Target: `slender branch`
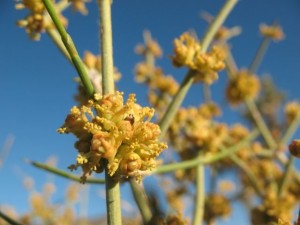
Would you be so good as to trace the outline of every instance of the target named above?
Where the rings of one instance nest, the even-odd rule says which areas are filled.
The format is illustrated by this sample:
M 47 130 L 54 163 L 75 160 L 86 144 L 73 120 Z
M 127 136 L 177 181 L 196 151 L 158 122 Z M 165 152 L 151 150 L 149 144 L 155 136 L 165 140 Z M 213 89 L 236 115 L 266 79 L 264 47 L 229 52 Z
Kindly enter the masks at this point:
M 246 99 L 245 103 L 253 118 L 257 126 L 261 133 L 268 145 L 271 149 L 275 149 L 277 145 L 276 141 L 275 140 L 271 134 L 270 131 L 267 126 L 258 109 L 257 108 L 256 104 L 250 99 Z
M 194 80 L 194 75 L 195 71 L 189 70 L 184 79 L 177 93 L 174 97 L 167 110 L 160 122 L 159 124 L 161 129 L 161 133 L 160 137 L 164 137 L 165 134 L 174 117 L 185 97 Z M 213 38 L 217 31 L 225 20 L 234 6 L 237 2 L 237 0 L 227 0 L 227 1 L 219 12 L 218 14 L 210 25 L 208 29 L 203 38 L 201 49 L 202 52 L 206 52 Z
M 155 170 L 153 172 L 154 174 L 158 174 L 167 173 L 182 169 L 188 169 L 196 166 L 200 164 L 209 164 L 215 162 L 235 153 L 247 145 L 259 135 L 258 131 L 254 131 L 250 134 L 244 139 L 238 143 L 233 146 L 226 148 L 222 148 L 219 153 L 217 153 L 213 155 L 201 156 L 202 157 L 199 156 L 193 159 L 182 162 L 163 165 L 159 167 Z
M 114 91 L 113 66 L 113 58 L 112 35 L 111 12 L 111 0 L 98 0 L 99 11 L 100 17 L 100 23 L 101 45 L 102 77 L 102 86 L 103 94 L 107 94 L 115 92 Z M 119 180 L 114 177 L 116 176 L 109 176 L 107 166 L 105 166 L 106 192 L 107 221 L 107 225 L 121 225 L 122 223 L 121 213 L 120 192 L 120 187 Z
M 270 42 L 270 38 L 264 37 L 260 45 L 252 62 L 250 66 L 249 67 L 249 71 L 250 73 L 254 73 L 258 68 L 265 54 Z
M 152 218 L 152 213 L 148 203 L 146 194 L 145 194 L 143 186 L 142 186 L 135 181 L 135 179 L 130 179 L 130 186 L 136 203 L 142 216 L 143 222 L 145 224 L 149 224 Z
M 293 167 L 294 157 L 291 155 L 290 155 L 285 167 L 285 172 L 279 184 L 278 192 L 278 196 L 280 197 L 283 195 L 284 191 L 285 190 L 289 175 L 294 172 L 294 173 L 296 172 Z M 296 117 L 290 125 L 283 136 L 280 142 L 282 144 L 287 144 L 287 143 L 292 136 L 296 131 L 299 125 L 300 121 L 300 113 L 298 113 Z
M 254 173 L 251 170 L 246 163 L 239 159 L 236 155 L 232 155 L 231 157 L 230 155 L 230 159 L 245 173 L 254 189 L 258 195 L 262 197 L 264 195 L 263 192 L 258 185 L 258 180 Z
M 102 89 L 104 94 L 115 92 L 114 91 L 113 67 L 113 58 L 112 35 L 111 12 L 111 0 L 98 0 L 99 7 L 100 21 L 100 27 L 101 45 L 101 49 L 102 71 Z
M 300 123 L 300 113 L 298 113 L 296 117 L 293 121 L 289 126 L 282 138 L 280 142 L 280 143 L 284 144 L 288 144 L 287 143 L 289 140 L 291 138 L 298 128 Z
M 195 200 L 194 211 L 193 216 L 194 214 L 192 225 L 201 225 L 203 221 L 204 212 L 205 200 L 205 167 L 202 165 L 198 165 L 196 168 L 196 196 Z
M 279 184 L 278 187 L 278 196 L 281 197 L 283 196 L 284 192 L 284 191 L 286 188 L 287 183 L 288 179 L 288 178 L 292 172 L 293 171 L 293 167 L 294 157 L 291 155 L 290 155 L 287 163 L 285 167 L 285 172 L 283 174 L 282 179 L 281 179 Z
M 0 211 L 0 218 L 1 218 L 9 224 L 12 225 L 21 225 L 21 224 L 17 222 L 4 213 Z
M 84 64 L 79 56 L 76 48 L 70 36 L 66 31 L 63 25 L 60 20 L 51 0 L 43 0 L 43 2 L 46 8 L 56 27 L 61 37 L 61 39 L 65 46 L 78 73 L 80 77 L 82 83 L 88 95 L 91 96 L 94 92 L 94 88 L 89 78 L 86 70 Z
M 64 178 L 75 181 L 80 182 L 81 180 L 79 176 L 76 176 L 72 174 L 68 173 L 64 171 L 48 165 L 41 163 L 33 161 L 27 160 L 25 161 L 27 161 L 32 165 L 37 168 L 42 169 L 46 171 L 57 175 Z M 105 182 L 105 180 L 103 179 L 87 178 L 85 182 L 85 183 L 94 184 L 104 184 Z

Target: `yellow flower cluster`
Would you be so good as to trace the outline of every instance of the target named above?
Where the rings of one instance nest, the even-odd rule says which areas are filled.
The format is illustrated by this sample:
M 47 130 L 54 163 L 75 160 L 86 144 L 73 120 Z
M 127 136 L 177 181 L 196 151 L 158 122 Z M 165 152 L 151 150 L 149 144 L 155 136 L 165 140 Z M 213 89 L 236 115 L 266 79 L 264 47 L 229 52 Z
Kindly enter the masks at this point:
M 174 39 L 174 56 L 172 56 L 172 60 L 174 65 L 178 67 L 185 66 L 192 70 L 196 71 L 195 80 L 198 81 L 203 82 L 207 84 L 211 84 L 218 79 L 218 72 L 225 67 L 224 61 L 225 57 L 225 51 L 221 48 L 217 46 L 213 46 L 211 50 L 207 53 L 201 52 L 201 46 L 199 42 L 192 36 L 188 33 L 183 33 L 179 39 Z
M 140 44 L 136 46 L 135 51 L 137 54 L 146 56 L 145 55 L 150 53 L 151 54 L 155 57 L 157 58 L 162 56 L 163 53 L 158 43 L 155 41 L 151 39 L 144 44 Z
M 22 0 L 22 2 L 17 3 L 15 7 L 17 8 L 15 9 L 23 9 L 25 8 L 29 10 L 29 15 L 23 19 L 19 20 L 16 24 L 20 27 L 24 27 L 30 38 L 34 40 L 39 40 L 40 38 L 41 33 L 45 30 L 47 26 L 53 26 L 51 22 L 50 22 L 45 19 L 45 7 L 42 1 L 43 0 Z M 67 25 L 67 21 L 60 13 L 59 17 L 60 16 L 62 22 L 65 26 Z
M 69 168 L 74 169 L 81 166 L 83 171 L 82 180 L 84 182 L 87 176 L 94 171 L 101 172 L 105 165 L 102 159 L 106 159 L 108 172 L 111 177 L 115 174 L 126 177 L 132 176 L 139 180 L 141 176 L 156 167 L 156 163 L 155 159 L 163 149 L 167 148 L 167 144 L 158 142 L 160 131 L 159 126 L 150 122 L 155 110 L 147 107 L 142 107 L 136 103 L 135 95 L 131 94 L 124 105 L 123 93 L 117 92 L 112 94 L 108 94 L 103 96 L 95 95 L 95 100 L 90 100 L 87 105 L 79 107 L 74 106 L 66 119 L 64 124 L 58 131 L 61 133 L 72 133 L 79 139 L 75 145 L 79 152 L 76 163 Z
M 262 224 L 270 225 L 275 223 L 277 222 L 279 218 L 285 218 L 285 220 L 289 220 L 290 221 L 292 217 L 292 212 L 294 208 L 295 204 L 295 198 L 291 195 L 287 195 L 283 197 L 279 198 L 276 193 L 272 192 L 274 191 L 269 191 L 262 204 L 252 209 L 251 214 L 251 221 L 253 225 L 257 225 Z
M 205 202 L 204 219 L 207 223 L 208 224 L 214 224 L 214 221 L 220 217 L 228 217 L 231 213 L 231 207 L 230 202 L 224 195 L 218 194 L 211 194 L 207 196 Z
M 267 38 L 268 38 L 272 39 L 276 41 L 280 41 L 280 40 L 284 39 L 284 34 L 281 27 L 278 25 L 273 25 L 269 26 L 265 24 L 261 24 L 259 28 L 260 30 L 261 35 Z
M 289 124 L 297 118 L 300 113 L 300 106 L 299 102 L 295 101 L 291 102 L 288 102 L 285 106 L 284 110 L 286 119 L 288 124 Z
M 73 10 L 77 11 L 84 15 L 87 15 L 88 13 L 88 11 L 85 4 L 90 1 L 88 0 L 71 0 Z
M 239 70 L 232 79 L 230 79 L 226 89 L 226 96 L 229 103 L 234 106 L 239 104 L 246 100 L 247 98 L 251 98 L 251 99 L 255 98 L 258 94 L 260 90 L 260 82 L 257 76 L 251 74 L 246 70 Z

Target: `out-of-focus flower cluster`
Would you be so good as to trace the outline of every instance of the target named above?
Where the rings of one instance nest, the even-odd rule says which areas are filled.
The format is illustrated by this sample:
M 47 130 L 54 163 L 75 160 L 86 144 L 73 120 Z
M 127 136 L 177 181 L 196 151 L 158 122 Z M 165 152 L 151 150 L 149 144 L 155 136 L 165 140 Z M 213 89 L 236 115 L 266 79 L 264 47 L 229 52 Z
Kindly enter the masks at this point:
M 25 28 L 25 30 L 28 34 L 31 39 L 36 40 L 40 40 L 41 33 L 42 33 L 47 29 L 55 29 L 54 25 L 50 19 L 42 0 L 17 0 L 15 7 L 19 10 L 26 8 L 30 13 L 24 18 L 16 22 L 19 27 Z M 66 9 L 69 4 L 64 0 L 59 1 L 51 0 L 58 14 L 62 24 L 66 27 L 68 24 L 68 20 L 62 15 L 62 11 Z M 88 15 L 88 11 L 85 5 L 90 0 L 71 0 L 73 10 L 79 12 L 84 15 Z
M 86 15 L 88 14 L 88 11 L 86 7 L 86 3 L 90 2 L 90 0 L 71 0 L 73 10 L 76 11 L 80 12 L 81 14 Z
M 259 80 L 256 75 L 251 74 L 246 70 L 239 70 L 229 81 L 226 90 L 226 96 L 229 103 L 234 106 L 239 104 L 243 102 L 247 99 L 254 99 L 258 95 L 260 88 L 260 84 Z
M 61 202 L 57 203 L 53 203 L 53 197 L 56 188 L 54 184 L 48 182 L 44 184 L 42 191 L 36 191 L 34 185 L 34 181 L 31 177 L 26 177 L 23 182 L 25 187 L 29 194 L 29 211 L 22 215 L 19 215 L 11 209 L 4 207 L 5 208 L 0 207 L 3 212 L 22 224 L 22 225 L 43 224 L 56 224 L 67 225 L 74 224 L 78 217 L 76 216 L 75 207 L 78 202 L 80 190 L 79 186 L 75 184 L 68 186 Z M 9 223 L 5 222 L 0 218 L 0 225 L 6 225 Z
M 95 55 L 92 53 L 88 51 L 86 51 L 83 57 L 83 61 L 85 65 L 88 72 L 88 75 L 92 83 L 96 93 L 100 94 L 101 96 L 102 92 L 102 69 L 101 56 L 99 55 Z M 83 86 L 79 83 L 77 89 L 78 89 L 78 93 L 74 97 L 77 102 L 81 105 L 87 104 L 89 97 Z M 114 69 L 114 78 L 115 82 L 120 80 L 122 75 L 121 74 L 115 66 Z
M 202 52 L 201 45 L 197 39 L 188 33 L 183 33 L 179 38 L 174 40 L 174 55 L 172 56 L 172 60 L 173 64 L 177 67 L 182 67 L 184 66 L 194 71 L 195 71 L 195 81 L 199 81 L 207 84 L 211 84 L 218 79 L 218 72 L 225 68 L 224 60 L 226 56 L 224 51 L 221 47 L 217 46 L 213 46 L 209 52 L 205 53 Z
M 207 224 L 213 224 L 213 222 L 217 219 L 221 217 L 228 217 L 231 213 L 231 207 L 230 202 L 224 195 L 218 194 L 212 194 L 207 196 L 205 201 L 204 218 Z
M 140 44 L 136 47 L 136 53 L 141 55 L 145 57 L 145 61 L 137 64 L 135 68 L 135 79 L 137 82 L 146 84 L 148 87 L 148 99 L 150 104 L 155 107 L 158 115 L 160 117 L 173 97 L 176 93 L 179 87 L 179 85 L 175 79 L 170 75 L 165 75 L 162 69 L 154 65 L 154 60 L 162 55 L 162 51 L 159 45 L 156 41 L 152 40 L 146 40 L 144 45 Z
M 43 4 L 42 0 L 21 0 L 23 1 L 17 3 L 16 5 L 16 9 L 22 9 L 26 8 L 29 12 L 29 14 L 25 18 L 18 21 L 17 24 L 20 27 L 24 27 L 30 38 L 34 40 L 39 40 L 40 38 L 41 33 L 44 32 L 47 27 L 53 27 L 52 23 L 47 16 L 44 4 Z M 59 14 L 61 20 L 64 25 L 66 26 L 68 22 L 66 18 Z
M 136 103 L 135 95 L 131 94 L 128 100 L 124 104 L 123 94 L 118 92 L 105 95 L 104 96 L 96 95 L 94 100 L 90 100 L 87 105 L 79 107 L 74 106 L 66 119 L 64 124 L 59 130 L 60 133 L 73 133 L 78 139 L 74 147 L 79 151 L 75 165 L 70 166 L 71 170 L 81 166 L 83 171 L 82 180 L 84 182 L 88 175 L 94 171 L 101 172 L 105 166 L 103 159 L 107 160 L 107 168 L 110 176 L 116 174 L 127 177 L 132 176 L 139 180 L 141 176 L 156 167 L 156 158 L 163 149 L 167 148 L 167 145 L 158 141 L 160 130 L 159 126 L 149 121 L 155 113 L 153 109 L 146 107 L 142 107 Z
M 280 41 L 284 39 L 284 34 L 281 27 L 278 25 L 271 25 L 261 24 L 259 28 L 260 28 L 260 32 L 263 37 L 269 38 L 275 41 Z

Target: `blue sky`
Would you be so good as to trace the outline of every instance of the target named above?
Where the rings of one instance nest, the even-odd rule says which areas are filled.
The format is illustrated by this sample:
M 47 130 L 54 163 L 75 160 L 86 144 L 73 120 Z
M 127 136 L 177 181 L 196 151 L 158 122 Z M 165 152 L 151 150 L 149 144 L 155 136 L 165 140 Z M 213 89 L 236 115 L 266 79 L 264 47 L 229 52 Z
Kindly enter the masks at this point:
M 2 105 L 0 113 L 0 146 L 4 143 L 9 134 L 15 137 L 14 145 L 0 170 L 1 183 L 0 192 L 0 205 L 5 203 L 15 206 L 18 212 L 25 212 L 28 206 L 27 201 L 28 196 L 21 184 L 24 176 L 31 176 L 35 179 L 38 190 L 49 179 L 48 175 L 26 164 L 23 159 L 27 158 L 42 162 L 46 161 L 49 156 L 56 156 L 58 160 L 58 167 L 64 169 L 75 160 L 76 152 L 73 148 L 74 137 L 56 134 L 56 129 L 62 124 L 66 115 L 74 104 L 73 96 L 76 91 L 76 85 L 73 80 L 77 73 L 59 52 L 48 37 L 44 34 L 39 42 L 30 41 L 24 30 L 17 27 L 15 23 L 25 15 L 25 11 L 15 11 L 14 6 L 14 1 L 6 0 L 0 0 L 0 51 L 0 64 L 1 68 L 0 97 Z M 185 69 L 174 69 L 168 57 L 172 54 L 172 40 L 185 31 L 194 29 L 201 38 L 207 27 L 207 23 L 200 19 L 200 12 L 206 11 L 212 14 L 216 14 L 224 1 L 211 0 L 163 0 L 154 0 L 150 1 L 132 0 L 128 1 L 114 0 L 112 11 L 113 18 L 114 52 L 114 62 L 122 74 L 122 78 L 117 87 L 127 95 L 132 92 L 137 93 L 138 102 L 145 105 L 146 94 L 143 86 L 135 83 L 133 77 L 133 71 L 135 64 L 142 59 L 134 53 L 135 44 L 142 42 L 142 34 L 145 29 L 149 29 L 154 37 L 162 46 L 165 56 L 156 63 L 164 69 L 166 74 L 173 74 L 176 79 L 181 80 L 185 73 Z M 281 25 L 286 35 L 285 40 L 271 45 L 264 61 L 258 71 L 259 74 L 271 74 L 276 84 L 287 93 L 288 97 L 295 100 L 299 98 L 300 44 L 300 0 L 240 0 L 224 25 L 229 27 L 238 25 L 242 27 L 242 34 L 230 41 L 233 47 L 233 54 L 239 67 L 247 67 L 251 61 L 261 40 L 258 30 L 259 24 L 263 22 L 271 24 L 276 19 Z M 81 55 L 86 50 L 99 53 L 98 26 L 97 20 L 98 14 L 96 2 L 93 0 L 88 6 L 90 14 L 86 17 L 68 10 L 64 15 L 70 20 L 68 29 Z M 212 86 L 213 98 L 219 102 L 224 102 L 223 88 L 226 74 L 220 74 L 220 80 Z M 188 95 L 184 105 L 201 103 L 202 97 L 200 86 L 195 86 Z M 91 200 L 90 209 L 91 215 L 97 215 L 104 212 L 104 200 L 100 198 Z M 53 178 L 57 187 L 56 197 L 60 198 L 64 189 L 70 183 L 62 178 Z M 236 122 L 238 117 L 236 112 L 231 113 L 227 110 L 222 120 L 231 123 Z M 91 188 L 90 195 L 97 194 L 100 188 Z M 103 207 L 92 207 L 98 200 Z M 123 196 L 129 195 L 125 188 Z

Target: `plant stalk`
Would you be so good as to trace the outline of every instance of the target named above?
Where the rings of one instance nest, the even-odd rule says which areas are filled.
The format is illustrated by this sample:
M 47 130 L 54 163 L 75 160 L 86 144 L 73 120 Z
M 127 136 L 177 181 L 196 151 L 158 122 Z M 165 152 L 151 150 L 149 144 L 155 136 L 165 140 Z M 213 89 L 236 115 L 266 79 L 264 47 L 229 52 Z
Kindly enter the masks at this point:
M 194 211 L 193 216 L 194 214 L 192 225 L 201 225 L 203 221 L 204 214 L 205 200 L 205 169 L 204 165 L 201 165 L 201 164 L 196 167 L 196 193 L 195 200 Z
M 64 27 L 59 18 L 55 8 L 51 0 L 43 0 L 43 2 L 59 33 L 61 37 L 61 39 L 66 48 L 77 71 L 80 77 L 82 83 L 88 95 L 91 96 L 94 94 L 94 88 L 90 80 L 87 72 L 85 68 L 84 64 L 78 54 L 77 50 L 71 37 L 67 32 Z
M 109 94 L 114 92 L 113 64 L 113 58 L 112 35 L 111 10 L 111 0 L 98 0 L 99 12 L 100 24 L 101 48 L 102 75 L 102 90 L 104 95 Z M 105 168 L 106 190 L 107 221 L 107 225 L 121 225 L 122 223 L 121 209 L 120 198 L 120 187 L 119 180 L 114 177 L 109 175 L 108 172 L 107 165 Z

